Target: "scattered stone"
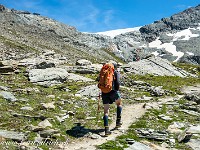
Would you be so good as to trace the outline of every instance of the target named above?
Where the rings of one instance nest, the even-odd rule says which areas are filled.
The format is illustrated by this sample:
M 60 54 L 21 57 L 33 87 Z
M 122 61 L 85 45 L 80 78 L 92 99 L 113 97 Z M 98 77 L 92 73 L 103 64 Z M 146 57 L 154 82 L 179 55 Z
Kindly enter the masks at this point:
M 148 101 L 153 100 L 153 97 L 149 97 L 144 95 L 140 97 L 135 99 L 137 101 Z
M 126 142 L 131 145 L 135 143 L 136 141 L 134 139 L 130 139 L 128 138 L 127 137 Z
M 50 129 L 48 130 L 44 130 L 40 132 L 39 133 L 41 137 L 46 138 L 51 137 L 55 134 L 59 133 L 59 131 L 58 130 Z
M 171 145 L 173 145 L 177 142 L 176 141 L 174 138 L 170 138 L 169 141 Z
M 100 135 L 89 132 L 89 133 L 84 136 L 92 139 L 98 139 L 102 138 Z
M 168 138 L 168 133 L 164 131 L 157 131 L 153 129 L 147 129 L 143 128 L 145 129 L 135 129 L 135 130 L 139 136 L 141 138 L 145 138 L 154 140 L 163 141 L 167 140 Z
M 44 130 L 44 127 L 39 126 L 35 126 L 31 125 L 26 127 L 28 128 L 28 129 L 34 132 L 38 132 Z
M 167 130 L 169 133 L 173 133 L 178 134 L 182 132 L 181 128 L 187 127 L 186 126 L 186 124 L 179 122 L 173 122 L 173 124 L 169 125 Z
M 0 74 L 3 74 L 13 72 L 15 71 L 13 67 L 11 66 L 2 66 L 4 67 L 0 67 Z
M 23 142 L 21 143 L 20 143 L 18 148 L 16 149 L 25 150 L 42 150 L 42 148 L 37 147 L 39 146 L 33 146 L 29 144 L 31 143 L 27 142 Z M 38 143 L 38 145 L 39 145 L 39 144 Z
M 162 148 L 169 148 L 169 144 L 168 144 L 165 142 L 164 141 L 161 145 Z
M 183 130 L 185 131 L 181 131 L 183 132 L 179 134 L 177 138 L 178 140 L 178 142 L 188 142 L 192 136 L 192 134 L 190 133 L 186 133 L 186 130 Z
M 71 111 L 66 112 L 71 116 L 74 116 L 75 114 L 75 112 Z
M 50 62 L 45 61 L 41 62 L 37 64 L 36 63 L 35 69 L 42 69 L 51 68 L 55 67 L 55 64 L 51 62 Z
M 96 117 L 87 117 L 86 120 L 91 120 L 96 119 Z
M 77 65 L 84 66 L 93 64 L 88 60 L 85 59 L 81 59 L 77 61 L 76 64 Z
M 56 102 L 53 102 L 49 103 L 41 103 L 43 108 L 48 109 L 55 109 L 55 105 L 53 104 Z
M 17 97 L 16 99 L 15 97 L 12 93 L 5 91 L 0 91 L 0 96 L 1 96 L 7 100 L 13 102 L 17 101 Z
M 84 87 L 79 91 L 76 93 L 82 95 L 80 96 L 93 97 L 98 97 L 99 95 L 99 91 L 100 91 L 98 87 L 96 86 L 98 85 L 92 85 Z
M 45 96 L 48 98 L 55 99 L 55 95 L 47 95 L 49 96 Z
M 196 125 L 198 126 L 193 126 L 189 127 L 189 130 L 188 128 L 187 133 L 196 134 L 200 134 L 200 125 Z
M 179 110 L 181 111 L 194 116 L 200 116 L 200 113 L 199 113 L 195 111 L 189 110 L 183 109 L 185 110 Z
M 159 117 L 164 120 L 169 121 L 174 119 L 169 116 L 167 116 L 163 114 L 162 114 L 157 117 Z
M 65 119 L 69 118 L 69 114 L 67 115 L 65 115 L 61 117 L 57 116 L 56 117 L 59 122 L 64 122 L 65 120 Z
M 38 126 L 45 128 L 48 127 L 52 127 L 52 125 L 46 118 L 45 120 L 39 123 Z
M 39 143 L 43 142 L 44 138 L 41 137 L 40 134 L 36 134 L 38 135 L 34 138 L 34 142 Z
M 81 96 L 82 98 L 81 94 L 76 94 L 73 96 L 78 97 L 80 98 Z
M 185 144 L 188 145 L 189 145 L 192 150 L 199 150 L 200 148 L 200 139 L 191 139 L 190 141 Z
M 25 106 L 19 109 L 23 110 L 32 111 L 33 111 L 33 108 L 28 106 Z
M 199 92 L 195 93 L 189 93 L 185 95 L 185 99 L 196 102 L 198 104 L 200 104 L 200 89 Z
M 38 119 L 42 120 L 46 119 L 46 117 L 41 115 L 42 116 L 35 116 L 27 115 L 16 113 L 11 113 L 14 117 L 18 117 L 29 118 L 31 119 L 32 118 L 36 120 Z
M 154 87 L 153 85 L 150 89 L 150 91 L 151 95 L 156 96 L 162 96 L 166 93 L 165 92 L 162 88 L 162 86 Z

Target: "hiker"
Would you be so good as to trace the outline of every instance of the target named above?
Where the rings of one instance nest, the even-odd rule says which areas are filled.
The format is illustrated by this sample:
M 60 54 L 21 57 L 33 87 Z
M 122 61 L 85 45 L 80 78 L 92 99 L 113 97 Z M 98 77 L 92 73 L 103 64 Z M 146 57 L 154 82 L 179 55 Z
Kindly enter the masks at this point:
M 115 64 L 110 64 L 113 65 L 113 74 L 112 87 L 111 91 L 107 93 L 108 92 L 104 93 L 101 89 L 102 93 L 102 99 L 104 107 L 104 118 L 103 116 L 105 131 L 105 136 L 107 136 L 111 134 L 111 130 L 110 132 L 108 122 L 109 110 L 109 105 L 113 103 L 114 102 L 116 103 L 117 107 L 116 127 L 116 129 L 120 127 L 121 127 L 122 123 L 121 122 L 122 103 L 122 102 L 119 91 L 120 83 L 120 73 L 121 72 L 117 71 L 117 65 Z M 100 76 L 99 78 L 101 78 Z M 100 74 L 101 76 L 101 73 Z

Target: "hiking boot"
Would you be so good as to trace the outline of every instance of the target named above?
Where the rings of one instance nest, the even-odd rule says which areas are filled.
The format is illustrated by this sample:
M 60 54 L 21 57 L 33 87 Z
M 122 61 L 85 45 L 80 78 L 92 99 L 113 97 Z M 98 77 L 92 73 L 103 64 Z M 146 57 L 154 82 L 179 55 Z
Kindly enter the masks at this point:
M 121 121 L 117 121 L 116 123 L 116 127 L 115 128 L 117 129 L 121 127 L 122 123 Z
M 112 132 L 110 131 L 108 127 L 105 127 L 105 135 L 106 137 L 110 135 L 111 135 Z

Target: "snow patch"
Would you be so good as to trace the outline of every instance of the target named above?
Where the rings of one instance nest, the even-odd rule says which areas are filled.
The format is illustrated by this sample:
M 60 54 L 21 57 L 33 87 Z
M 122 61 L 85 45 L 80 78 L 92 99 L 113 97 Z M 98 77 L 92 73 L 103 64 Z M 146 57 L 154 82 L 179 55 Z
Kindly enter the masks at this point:
M 193 34 L 191 31 L 191 29 L 195 30 L 195 28 L 190 28 L 183 30 L 174 34 L 170 33 L 166 35 L 171 36 L 173 37 L 173 41 L 182 40 L 188 40 L 193 37 L 197 37 L 200 35 L 198 34 Z M 198 28 L 200 28 L 199 26 Z
M 109 36 L 112 38 L 113 38 L 118 35 L 129 32 L 136 31 L 140 31 L 138 30 L 142 27 L 134 27 L 136 28 L 131 28 L 121 29 L 113 30 L 102 32 L 98 32 L 94 34 L 97 34 Z
M 194 56 L 194 53 L 189 52 L 185 52 L 188 54 Z
M 166 43 L 162 44 L 162 43 L 159 39 L 158 37 L 156 40 L 150 43 L 149 42 L 149 47 L 153 47 L 151 48 L 155 47 L 159 49 L 164 49 L 169 52 L 173 54 L 173 56 L 177 56 L 177 59 L 173 62 L 177 62 L 184 54 L 185 53 L 178 51 L 180 52 L 176 51 L 176 46 L 172 43 L 174 42 Z
M 160 55 L 159 54 L 156 50 L 155 52 L 150 53 L 154 55 L 156 56 Z

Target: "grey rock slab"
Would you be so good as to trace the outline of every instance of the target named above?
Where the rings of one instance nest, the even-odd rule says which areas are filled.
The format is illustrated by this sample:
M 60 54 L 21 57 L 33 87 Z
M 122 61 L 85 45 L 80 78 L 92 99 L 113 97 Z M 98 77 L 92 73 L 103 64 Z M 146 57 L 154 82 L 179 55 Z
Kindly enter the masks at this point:
M 192 150 L 200 150 L 200 139 L 192 139 L 187 143 L 185 144 L 189 145 Z
M 191 133 L 187 133 L 185 129 L 183 132 L 182 130 L 181 134 L 180 132 L 177 138 L 178 140 L 178 142 L 188 142 L 192 136 L 192 134 Z
M 196 85 L 194 86 L 186 86 L 182 88 L 181 89 L 182 92 L 186 94 L 196 93 L 200 93 L 200 85 Z
M 68 76 L 69 76 L 68 72 L 64 69 L 60 68 L 48 68 L 44 69 L 33 69 L 29 71 L 29 76 L 30 82 L 36 83 L 42 85 L 49 86 L 57 84 L 60 84 L 64 82 L 64 80 L 65 82 Z
M 9 139 L 17 141 L 24 141 L 26 138 L 24 133 L 17 132 L 4 130 L 0 130 L 0 136 L 6 139 Z
M 127 148 L 123 149 L 126 150 L 153 150 L 153 149 L 146 145 L 139 142 L 135 142 Z
M 85 59 L 81 59 L 77 61 L 76 64 L 77 65 L 84 66 L 93 64 L 88 60 Z
M 187 110 L 181 110 L 181 111 L 194 116 L 200 116 L 200 113 L 196 112 L 197 111 Z
M 0 86 L 0 90 L 6 91 L 10 88 L 8 88 L 4 86 Z
M 82 96 L 91 97 L 98 97 L 99 95 L 100 90 L 99 89 L 97 86 L 98 85 L 89 85 L 91 86 L 87 86 L 83 88 L 79 91 L 76 93 L 79 94 Z
M 188 128 L 187 132 L 195 134 L 200 134 L 200 125 L 196 125 L 198 126 L 193 126 L 189 127 L 189 130 Z
M 38 126 L 40 127 L 44 127 L 44 128 L 48 127 L 52 127 L 52 125 L 46 118 L 45 120 L 39 123 Z
M 12 93 L 5 91 L 0 91 L 0 96 L 1 96 L 7 100 L 12 102 L 17 101 L 17 97 L 16 99 L 15 97 Z
M 95 80 L 88 78 L 75 74 L 71 73 L 67 74 L 69 75 L 67 79 L 70 80 L 72 80 L 78 82 L 78 81 L 85 82 L 90 82 Z
M 131 62 L 123 66 L 122 67 L 126 70 L 124 71 L 131 72 L 137 74 L 143 75 L 147 74 L 151 74 L 157 76 L 174 76 L 185 77 L 193 75 L 183 70 L 177 68 L 172 65 L 168 60 L 160 58 L 161 57 L 153 57 L 155 56 L 146 59 L 143 59 L 139 61 L 133 62 Z
M 59 133 L 59 131 L 58 130 L 50 129 L 48 130 L 46 130 L 40 131 L 40 136 L 44 138 L 46 138 L 53 135 L 54 134 Z
M 33 109 L 34 108 L 27 106 L 25 106 L 19 109 L 23 110 L 32 111 Z

